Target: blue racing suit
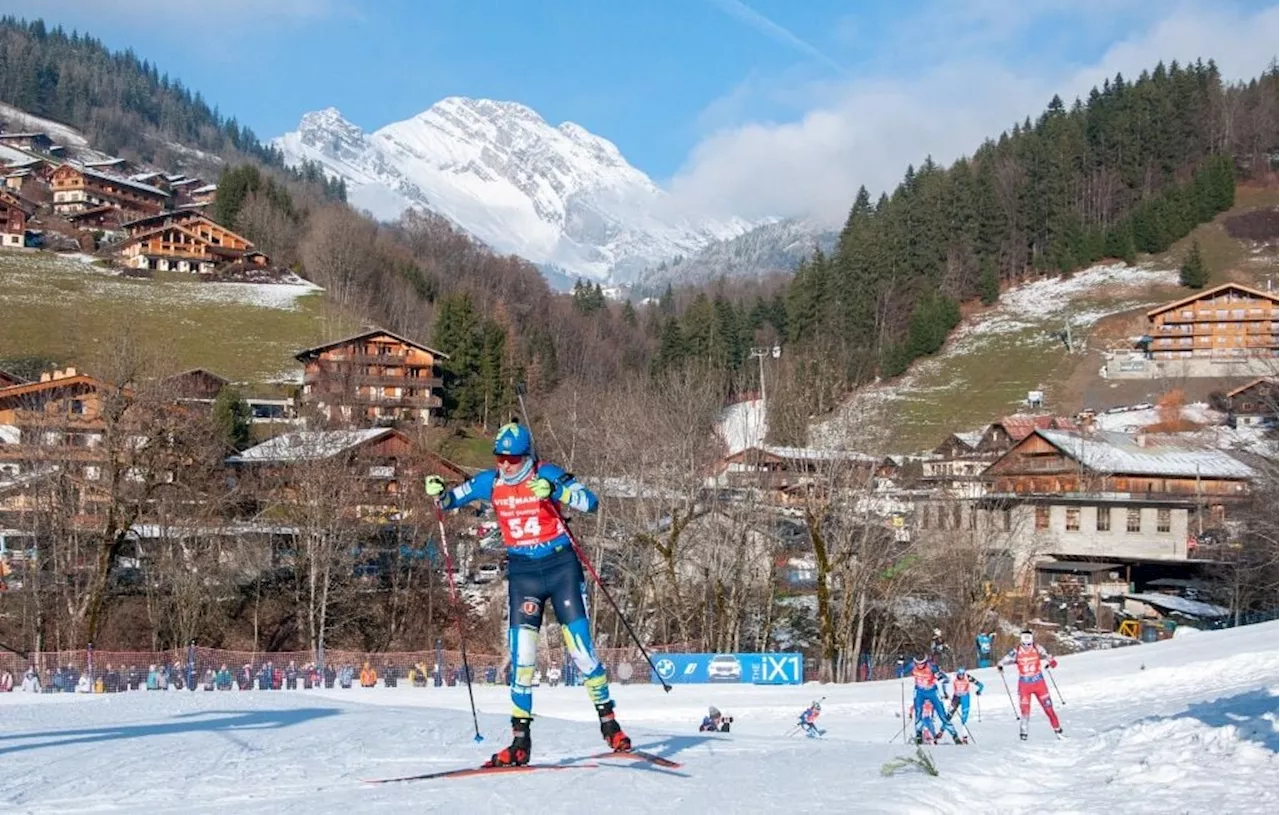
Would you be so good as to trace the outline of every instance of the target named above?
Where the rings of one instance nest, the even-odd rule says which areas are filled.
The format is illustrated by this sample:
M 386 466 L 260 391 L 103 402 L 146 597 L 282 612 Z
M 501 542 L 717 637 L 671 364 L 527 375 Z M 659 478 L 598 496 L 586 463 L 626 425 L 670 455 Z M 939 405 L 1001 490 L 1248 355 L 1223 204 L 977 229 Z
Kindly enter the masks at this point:
M 508 581 L 509 645 L 513 718 L 531 718 L 533 681 L 536 668 L 537 642 L 546 602 L 551 601 L 568 651 L 587 688 L 590 699 L 597 706 L 610 701 L 606 670 L 596 657 L 589 628 L 584 573 L 556 504 L 589 513 L 597 509 L 597 497 L 557 465 L 531 461 L 509 480 L 494 470 L 484 470 L 440 497 L 441 509 L 452 509 L 477 501 L 488 502 L 495 512 L 508 554 Z M 553 484 L 552 498 L 538 499 L 528 486 L 536 478 L 544 478 Z
M 987 668 L 992 666 L 992 661 L 994 638 L 993 634 L 985 633 L 980 633 L 975 638 L 976 647 L 977 667 L 982 668 Z
M 939 716 L 946 731 L 958 740 L 958 735 L 946 714 L 943 701 L 939 696 L 938 682 L 942 683 L 944 695 L 949 681 L 947 675 L 931 662 L 914 664 L 912 674 L 915 684 L 914 708 L 915 720 L 915 736 L 920 738 L 924 725 L 923 710 L 925 701 L 931 701 L 933 709 Z

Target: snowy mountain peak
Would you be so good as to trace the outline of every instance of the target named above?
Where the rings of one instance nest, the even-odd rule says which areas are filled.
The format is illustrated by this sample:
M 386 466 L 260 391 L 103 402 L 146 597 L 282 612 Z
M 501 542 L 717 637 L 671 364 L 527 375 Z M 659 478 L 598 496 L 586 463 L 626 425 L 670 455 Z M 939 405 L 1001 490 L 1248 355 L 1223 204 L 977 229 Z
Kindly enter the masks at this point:
M 408 207 L 430 210 L 448 218 L 496 250 L 519 255 L 545 267 L 559 267 L 571 277 L 629 281 L 643 269 L 673 257 L 691 255 L 712 242 L 736 236 L 752 226 L 746 222 L 691 218 L 676 211 L 665 192 L 643 173 L 629 164 L 615 144 L 570 121 L 552 127 L 535 111 L 520 103 L 453 96 L 441 100 L 420 114 L 366 134 L 333 107 L 304 115 L 297 130 L 275 140 L 290 164 L 317 160 L 333 175 L 346 179 L 350 202 L 384 220 L 394 220 Z

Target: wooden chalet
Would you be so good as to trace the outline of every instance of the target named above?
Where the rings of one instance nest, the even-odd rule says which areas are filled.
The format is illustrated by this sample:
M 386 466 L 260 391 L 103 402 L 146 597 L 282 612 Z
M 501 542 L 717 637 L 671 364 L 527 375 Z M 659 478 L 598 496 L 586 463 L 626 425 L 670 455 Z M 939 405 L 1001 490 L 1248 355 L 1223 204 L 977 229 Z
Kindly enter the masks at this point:
M 1232 359 L 1252 357 L 1276 357 L 1280 346 L 1280 298 L 1274 293 L 1261 291 L 1236 283 L 1226 283 L 1151 310 L 1147 314 L 1150 358 L 1158 360 L 1195 359 Z
M 161 390 L 167 396 L 179 401 L 214 401 L 224 386 L 229 385 L 229 380 L 204 368 L 195 368 L 165 377 L 160 383 Z
M 300 492 L 324 489 L 347 503 L 344 514 L 375 522 L 405 521 L 409 506 L 422 496 L 420 484 L 424 476 L 434 474 L 455 482 L 468 477 L 459 467 L 434 454 L 417 449 L 409 436 L 395 428 L 369 428 L 348 430 L 296 431 L 283 434 L 226 459 L 238 479 L 245 483 L 257 506 L 244 508 L 253 513 L 270 506 L 303 500 Z
M 110 175 L 68 163 L 58 167 L 52 174 L 53 206 L 56 213 L 65 215 L 101 205 L 112 206 L 127 214 L 142 216 L 163 212 L 170 200 L 170 194 L 153 186 Z
M 13 192 L 4 188 L 0 188 L 0 247 L 23 247 L 25 243 L 25 236 L 28 222 L 33 216 L 35 212 L 34 206 L 30 204 Z
M 49 152 L 54 146 L 54 140 L 45 132 L 14 132 L 12 133 L 0 133 L 0 144 L 7 146 L 24 150 L 33 150 L 41 152 Z
M 101 458 L 95 451 L 100 444 L 105 425 L 101 412 L 106 385 L 93 377 L 78 373 L 74 368 L 43 373 L 38 382 L 17 383 L 0 389 L 0 427 L 9 427 L 9 443 L 0 447 L 0 466 L 11 475 L 20 475 L 53 463 L 89 468 L 88 475 L 93 476 L 92 465 Z
M 1082 433 L 1056 430 L 1037 430 L 992 464 L 984 476 L 991 483 L 987 495 L 973 505 L 974 511 L 1003 518 L 998 522 L 974 518 L 969 528 L 980 528 L 980 521 L 1011 535 L 1023 560 L 1045 555 L 1061 558 L 1105 558 L 1126 564 L 1204 559 L 1211 554 L 1198 541 L 1199 532 L 1222 525 L 1231 506 L 1245 496 L 1256 473 L 1241 461 L 1221 450 L 1188 446 L 1184 440 L 1105 432 Z
M 1031 415 L 1019 414 L 1005 417 L 989 425 L 982 433 L 981 439 L 973 449 L 973 453 L 995 457 L 1005 453 L 1037 430 L 1074 430 L 1077 426 L 1075 420 L 1070 418 L 1045 415 Z
M 199 212 L 188 210 L 164 212 L 126 222 L 122 226 L 130 236 L 117 247 L 125 264 L 131 268 L 212 273 L 221 264 L 242 261 L 265 267 L 270 263 L 266 255 L 253 249 L 253 244 L 245 238 L 213 221 Z
M 83 167 L 96 172 L 102 172 L 122 176 L 130 176 L 134 174 L 137 168 L 127 159 L 116 157 L 107 159 L 83 162 Z
M 116 232 L 121 230 L 120 210 L 109 205 L 100 205 L 62 216 L 77 229 L 98 230 Z
M 1231 420 L 1237 427 L 1261 425 L 1269 422 L 1274 425 L 1278 412 L 1278 397 L 1277 380 L 1272 378 L 1259 378 L 1228 392 L 1226 396 L 1229 403 Z
M 449 355 L 382 329 L 371 329 L 356 335 L 304 350 L 294 357 L 304 365 L 304 382 L 301 401 L 334 424 L 359 427 L 402 422 L 424 425 L 431 424 L 442 408 L 440 363 Z

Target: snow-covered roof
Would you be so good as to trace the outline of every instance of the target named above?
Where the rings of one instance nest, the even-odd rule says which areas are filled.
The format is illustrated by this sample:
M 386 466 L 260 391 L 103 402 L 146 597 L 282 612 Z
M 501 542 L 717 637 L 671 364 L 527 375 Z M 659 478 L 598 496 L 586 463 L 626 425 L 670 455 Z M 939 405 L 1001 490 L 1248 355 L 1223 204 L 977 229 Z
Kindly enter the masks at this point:
M 216 192 L 218 188 L 217 184 L 207 184 L 191 191 L 191 194 L 199 194 Z
M 1149 605 L 1195 617 L 1221 617 L 1229 615 L 1230 611 L 1222 606 L 1177 596 L 1154 593 L 1123 594 L 1125 599 L 1135 600 Z
M 130 179 L 108 174 L 97 172 L 84 166 L 77 168 L 84 174 L 106 182 L 121 184 L 145 192 L 162 197 L 168 197 L 168 193 L 155 187 L 130 180 Z
M 954 433 L 953 436 L 972 449 L 976 447 L 981 441 L 984 433 L 982 429 L 977 431 L 961 432 Z
M 881 462 L 881 458 L 853 451 L 817 448 L 768 445 L 759 445 L 754 448 L 775 457 L 793 460 L 824 461 L 849 461 L 873 463 Z
M 1095 471 L 1118 474 L 1248 479 L 1256 475 L 1251 468 L 1221 450 L 1176 445 L 1165 439 L 1151 440 L 1140 447 L 1136 438 L 1123 434 L 1101 431 L 1088 435 L 1070 431 L 1037 429 L 1036 433 L 1062 452 Z
M 229 462 L 241 463 L 292 462 L 325 459 L 395 431 L 389 428 L 371 428 L 367 429 L 322 431 L 299 431 L 283 434 L 268 441 L 242 451 L 238 456 L 230 457 Z

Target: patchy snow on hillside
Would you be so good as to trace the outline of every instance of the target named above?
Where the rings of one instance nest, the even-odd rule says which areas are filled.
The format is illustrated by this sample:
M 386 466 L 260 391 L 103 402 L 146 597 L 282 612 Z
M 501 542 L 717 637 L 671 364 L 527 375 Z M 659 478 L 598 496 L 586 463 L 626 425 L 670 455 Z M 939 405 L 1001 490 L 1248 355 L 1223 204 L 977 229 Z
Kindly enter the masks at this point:
M 754 399 L 730 405 L 723 411 L 718 431 L 727 446 L 729 455 L 763 444 L 767 434 L 767 426 L 763 399 Z
M 89 148 L 88 140 L 75 128 L 30 114 L 20 109 L 0 102 L 0 118 L 11 124 L 10 131 L 45 132 L 58 144 L 82 148 Z
M 876 421 L 878 415 L 900 401 L 954 396 L 959 383 L 952 380 L 933 385 L 925 384 L 949 369 L 954 358 L 973 355 L 989 344 L 1005 348 L 1046 348 L 1061 344 L 1062 340 L 1054 335 L 1070 320 L 1074 343 L 1087 345 L 1087 329 L 1105 317 L 1153 304 L 1148 290 L 1155 285 L 1178 285 L 1178 271 L 1117 263 L 1094 266 L 1067 277 L 1044 278 L 1004 291 L 995 305 L 968 317 L 951 333 L 944 348 L 936 355 L 916 361 L 904 375 L 890 381 L 860 387 L 832 416 L 810 426 L 810 443 L 815 446 L 853 447 L 871 449 L 888 441 L 877 429 L 887 423 Z

